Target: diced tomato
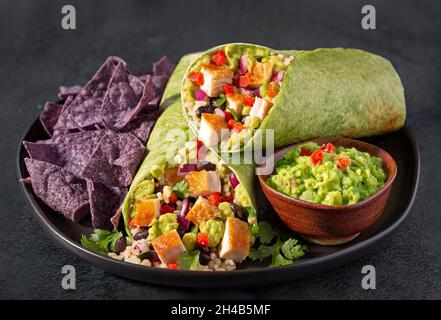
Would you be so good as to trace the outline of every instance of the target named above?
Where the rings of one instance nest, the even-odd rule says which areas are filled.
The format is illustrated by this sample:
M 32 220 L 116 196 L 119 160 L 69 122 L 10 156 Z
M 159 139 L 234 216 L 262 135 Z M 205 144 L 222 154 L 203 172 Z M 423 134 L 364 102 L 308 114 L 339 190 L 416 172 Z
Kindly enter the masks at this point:
M 322 150 L 325 152 L 330 153 L 335 151 L 335 147 L 332 143 L 328 143 L 325 145 L 324 143 L 321 147 L 321 151 Z
M 337 167 L 342 170 L 346 170 L 350 165 L 351 164 L 351 160 L 350 159 L 346 157 L 342 157 L 337 160 Z
M 301 148 L 300 152 L 300 156 L 310 156 L 312 153 L 312 151 L 308 149 L 302 148 Z
M 220 66 L 224 64 L 226 62 L 227 58 L 224 51 L 220 50 L 212 54 L 211 57 L 212 61 L 217 65 Z
M 242 123 L 238 121 L 234 124 L 233 129 L 234 130 L 238 132 L 241 132 L 242 131 L 244 127 Z
M 202 73 L 200 72 L 194 71 L 190 73 L 188 77 L 194 84 L 198 86 L 202 86 L 204 83 L 204 78 Z
M 251 96 L 248 96 L 248 95 L 244 97 L 244 104 L 251 107 L 254 105 L 255 98 Z
M 269 84 L 267 91 L 267 96 L 271 98 L 274 98 L 278 93 L 280 88 L 278 84 L 274 82 L 273 82 Z
M 251 81 L 249 76 L 247 75 L 243 75 L 245 76 L 240 76 L 239 79 L 239 86 L 244 88 L 248 86 L 250 82 Z
M 224 195 L 226 196 L 221 196 L 221 202 L 232 202 L 234 198 L 234 195 L 227 195 L 229 196 Z
M 131 229 L 137 228 L 137 226 L 134 222 L 134 221 L 133 217 L 129 222 L 128 224 Z
M 319 149 L 315 151 L 311 154 L 311 160 L 314 165 L 315 165 L 322 161 L 323 159 L 323 154 L 321 149 Z
M 225 94 L 233 94 L 235 91 L 235 87 L 232 85 L 225 84 L 224 86 L 223 84 L 223 89 Z
M 168 269 L 177 269 L 179 268 L 179 264 L 177 263 L 168 263 Z
M 212 205 L 217 207 L 218 205 L 221 201 L 220 193 L 218 192 L 214 193 L 208 196 L 208 202 Z
M 169 203 L 174 204 L 178 201 L 178 199 L 177 195 L 173 192 L 172 192 L 169 198 Z
M 208 247 L 209 245 L 209 240 L 208 235 L 207 235 L 203 233 L 198 233 L 197 236 L 197 241 L 196 239 L 197 244 L 203 247 Z
M 226 111 L 225 112 L 225 118 L 227 122 L 232 119 L 233 119 L 233 117 L 231 113 L 232 112 Z
M 173 206 L 169 205 L 162 205 L 160 209 L 160 214 L 162 214 L 171 213 L 175 211 L 175 208 Z
M 236 122 L 234 119 L 229 119 L 227 123 L 229 128 L 232 129 L 233 129 Z

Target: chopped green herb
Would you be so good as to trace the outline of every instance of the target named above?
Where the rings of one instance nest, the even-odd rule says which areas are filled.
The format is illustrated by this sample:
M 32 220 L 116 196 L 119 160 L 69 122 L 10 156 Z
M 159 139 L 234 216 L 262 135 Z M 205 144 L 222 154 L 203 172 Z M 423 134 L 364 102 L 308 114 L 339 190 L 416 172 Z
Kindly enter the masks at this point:
M 177 261 L 179 265 L 180 268 L 186 270 L 194 270 L 198 268 L 199 264 L 199 256 L 200 252 L 197 250 L 193 251 L 186 251 L 181 253 Z
M 175 185 L 173 188 L 173 190 L 177 196 L 178 197 L 183 200 L 189 196 L 188 186 L 187 182 L 183 180 L 175 184 Z
M 105 230 L 98 229 L 94 229 L 93 233 L 90 235 L 89 239 L 83 234 L 81 239 L 81 243 L 85 248 L 100 254 L 106 255 L 111 251 L 115 251 L 115 244 L 117 240 L 123 236 L 121 232 L 113 232 Z
M 263 261 L 271 256 L 271 262 L 270 267 L 280 266 L 293 263 L 297 259 L 302 258 L 307 250 L 307 246 L 298 243 L 298 240 L 289 237 L 286 241 L 282 241 L 278 232 L 273 229 L 269 223 L 265 222 L 261 222 L 259 225 L 259 231 L 255 238 L 260 241 L 260 246 L 251 250 L 249 255 L 250 259 L 254 261 L 256 260 Z

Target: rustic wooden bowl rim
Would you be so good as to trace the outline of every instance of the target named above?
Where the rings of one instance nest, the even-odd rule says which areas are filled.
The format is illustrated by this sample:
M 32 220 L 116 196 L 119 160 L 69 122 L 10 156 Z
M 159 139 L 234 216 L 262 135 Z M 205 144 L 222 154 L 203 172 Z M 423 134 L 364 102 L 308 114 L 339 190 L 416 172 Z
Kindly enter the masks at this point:
M 267 179 L 274 173 L 274 169 L 271 174 L 265 175 L 257 175 L 262 188 L 265 188 L 275 196 L 283 199 L 291 204 L 308 208 L 317 209 L 325 211 L 337 211 L 345 212 L 364 207 L 369 205 L 373 202 L 391 186 L 397 175 L 397 169 L 396 162 L 390 154 L 381 148 L 360 140 L 345 138 L 339 138 L 327 137 L 308 140 L 282 148 L 274 153 L 270 158 L 274 158 L 274 166 L 276 163 L 276 159 L 280 159 L 289 151 L 299 145 L 309 142 L 315 142 L 320 145 L 321 144 L 330 142 L 337 146 L 341 146 L 341 141 L 351 145 L 358 150 L 369 153 L 372 156 L 380 157 L 383 161 L 383 169 L 387 173 L 387 178 L 383 186 L 376 193 L 365 199 L 355 204 L 338 206 L 319 204 L 294 198 L 286 195 L 276 190 L 266 183 Z M 392 175 L 385 167 L 388 161 L 392 167 Z M 258 166 L 258 168 L 265 166 L 267 159 L 265 162 Z M 357 146 L 362 146 L 364 150 L 360 150 Z M 272 201 L 268 196 L 267 198 L 271 203 Z M 378 154 L 374 153 L 375 150 Z

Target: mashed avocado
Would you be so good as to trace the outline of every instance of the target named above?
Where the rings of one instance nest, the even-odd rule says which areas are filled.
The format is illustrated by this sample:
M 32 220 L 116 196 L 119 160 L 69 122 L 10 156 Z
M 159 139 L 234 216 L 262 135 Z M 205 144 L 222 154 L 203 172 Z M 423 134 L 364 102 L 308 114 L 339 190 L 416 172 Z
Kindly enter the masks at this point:
M 234 202 L 240 206 L 245 208 L 246 207 L 250 207 L 252 206 L 247 192 L 245 188 L 242 184 L 239 184 L 235 189 Z
M 154 195 L 152 196 L 153 193 L 155 188 L 154 180 L 152 179 L 150 180 L 146 180 L 142 181 L 139 185 L 137 185 L 134 191 L 134 196 L 135 200 L 146 199 L 148 199 L 155 197 Z
M 209 245 L 211 248 L 215 248 L 218 244 L 223 235 L 225 227 L 225 225 L 223 221 L 218 219 L 211 219 L 202 222 L 199 227 L 200 231 L 201 232 L 207 235 L 209 239 Z
M 321 147 L 314 143 L 306 143 L 291 150 L 276 165 L 276 173 L 271 176 L 267 183 L 274 189 L 291 197 L 320 204 L 331 205 L 348 205 L 355 204 L 367 198 L 377 192 L 384 184 L 386 176 L 382 168 L 383 164 L 382 160 L 367 153 L 359 151 L 354 148 L 334 147 L 331 143 Z
M 148 231 L 148 240 L 151 240 L 164 234 L 170 231 L 175 230 L 177 229 L 179 225 L 177 221 L 177 217 L 176 214 L 172 213 L 167 213 L 167 214 L 160 215 L 158 219 L 154 219 L 151 226 Z

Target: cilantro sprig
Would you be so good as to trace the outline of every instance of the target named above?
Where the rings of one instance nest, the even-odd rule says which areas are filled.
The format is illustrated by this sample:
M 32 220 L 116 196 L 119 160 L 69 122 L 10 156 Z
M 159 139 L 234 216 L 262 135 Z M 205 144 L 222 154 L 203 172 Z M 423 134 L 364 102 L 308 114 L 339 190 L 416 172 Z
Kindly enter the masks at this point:
M 199 264 L 199 254 L 200 254 L 199 250 L 194 250 L 196 251 L 192 251 L 188 252 L 189 251 L 182 252 L 178 258 L 177 262 L 178 262 L 180 268 L 186 270 L 195 270 L 198 268 Z
M 259 223 L 259 232 L 256 236 L 256 240 L 261 244 L 257 247 L 251 249 L 249 256 L 251 260 L 256 261 L 256 260 L 263 261 L 271 257 L 271 262 L 270 267 L 280 266 L 290 264 L 296 260 L 304 256 L 307 250 L 307 245 L 300 244 L 297 239 L 291 238 L 284 240 L 282 240 L 280 233 L 273 229 L 271 225 L 267 222 L 263 221 Z
M 182 200 L 188 197 L 189 197 L 188 185 L 186 181 L 183 180 L 179 182 L 174 185 L 173 190 L 174 191 L 178 198 L 182 199 Z
M 81 243 L 85 248 L 95 252 L 103 255 L 107 255 L 111 251 L 115 251 L 115 242 L 124 235 L 120 232 L 113 232 L 105 230 L 99 229 L 95 229 L 88 239 L 83 233 L 81 240 Z

